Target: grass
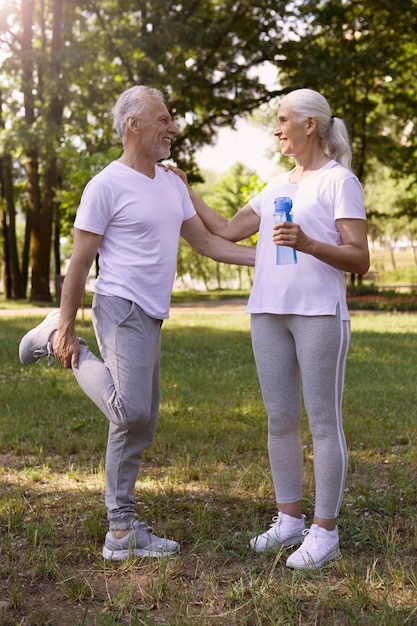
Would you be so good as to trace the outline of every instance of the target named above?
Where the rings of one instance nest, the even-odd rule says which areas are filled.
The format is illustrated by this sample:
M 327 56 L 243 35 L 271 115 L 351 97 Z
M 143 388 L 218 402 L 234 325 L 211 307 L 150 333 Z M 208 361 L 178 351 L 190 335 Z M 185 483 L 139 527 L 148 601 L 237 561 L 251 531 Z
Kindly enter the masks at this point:
M 153 447 L 146 453 L 137 487 L 139 517 L 155 525 L 155 530 L 181 542 L 181 555 L 152 562 L 145 559 L 116 564 L 104 562 L 100 555 L 107 526 L 103 495 L 103 460 L 106 441 L 106 422 L 78 388 L 70 373 L 57 365 L 21 366 L 16 355 L 19 339 L 39 318 L 18 316 L 0 320 L 0 394 L 0 625 L 105 626 L 109 625 L 184 626 L 404 626 L 417 624 L 417 525 L 415 512 L 417 487 L 417 385 L 416 316 L 412 314 L 353 314 L 352 319 L 353 340 L 348 363 L 344 416 L 350 456 L 350 465 L 340 523 L 342 558 L 316 572 L 292 572 L 285 567 L 286 551 L 270 555 L 253 555 L 247 548 L 247 541 L 255 532 L 265 530 L 276 510 L 266 448 L 266 421 L 251 351 L 248 316 L 243 314 L 189 313 L 177 309 L 163 328 L 161 421 Z M 304 419 L 305 469 L 305 513 L 311 522 L 314 494 L 311 439 Z M 80 322 L 78 332 L 95 348 L 91 327 Z
M 396 250 L 392 252 L 388 250 L 375 249 L 371 249 L 370 253 L 371 259 L 371 264 L 370 271 L 376 273 L 376 280 L 378 285 L 383 287 L 387 284 L 391 285 L 402 284 L 417 284 L 417 270 L 416 261 L 413 253 L 411 249 L 403 250 Z

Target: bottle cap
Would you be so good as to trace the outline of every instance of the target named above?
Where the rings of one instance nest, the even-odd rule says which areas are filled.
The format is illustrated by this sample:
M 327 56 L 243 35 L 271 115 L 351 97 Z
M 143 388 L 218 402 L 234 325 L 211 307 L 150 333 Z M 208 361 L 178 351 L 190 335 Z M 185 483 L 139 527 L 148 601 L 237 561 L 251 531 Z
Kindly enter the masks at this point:
M 289 197 L 277 197 L 274 201 L 274 211 L 277 212 L 287 212 L 291 210 L 292 206 L 292 199 Z

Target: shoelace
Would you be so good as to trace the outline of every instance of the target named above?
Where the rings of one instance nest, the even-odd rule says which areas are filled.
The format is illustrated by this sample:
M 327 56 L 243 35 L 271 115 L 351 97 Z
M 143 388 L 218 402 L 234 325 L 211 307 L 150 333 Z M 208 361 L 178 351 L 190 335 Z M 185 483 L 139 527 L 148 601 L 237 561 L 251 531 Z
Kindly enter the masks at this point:
M 47 363 L 49 367 L 53 364 L 54 358 L 52 343 L 48 341 L 48 343 L 34 350 L 33 353 L 34 356 L 38 361 L 48 355 L 48 359 Z M 85 339 L 78 337 L 80 344 L 87 345 Z
M 309 547 L 316 548 L 318 547 L 317 539 L 317 535 L 315 534 L 314 530 L 309 529 L 305 529 L 302 534 L 306 537 L 301 545 L 301 547 L 306 551 Z M 327 550 L 329 547 L 327 540 L 321 547 L 322 550 Z
M 270 528 L 271 528 L 279 521 L 280 517 L 277 515 L 272 518 L 272 523 L 270 524 Z
M 316 538 L 315 534 L 310 530 L 312 529 L 306 529 L 302 531 L 302 534 L 305 538 L 302 545 L 305 547 L 311 545 L 316 545 Z
M 154 529 L 145 522 L 138 522 L 139 526 L 140 526 L 140 530 L 142 530 L 148 533 L 148 534 L 152 534 Z
M 43 358 L 43 357 L 48 356 L 48 363 L 47 361 L 48 367 L 52 365 L 54 360 L 54 356 L 51 342 L 48 342 L 47 344 L 36 349 L 33 352 L 34 357 L 38 359 L 38 361 Z

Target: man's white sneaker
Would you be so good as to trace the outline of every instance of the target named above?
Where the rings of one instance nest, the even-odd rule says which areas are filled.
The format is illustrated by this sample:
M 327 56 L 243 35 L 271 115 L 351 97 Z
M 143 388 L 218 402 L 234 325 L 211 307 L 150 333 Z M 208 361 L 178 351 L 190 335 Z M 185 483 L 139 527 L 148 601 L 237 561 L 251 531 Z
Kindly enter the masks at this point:
M 286 564 L 289 568 L 306 570 L 320 568 L 326 563 L 336 558 L 340 555 L 339 547 L 338 528 L 329 531 L 313 523 L 310 529 L 304 531 L 305 538 L 301 546 L 292 554 L 288 558 Z
M 48 365 L 51 365 L 53 361 L 53 351 L 51 342 L 49 340 L 51 335 L 58 327 L 60 313 L 60 309 L 56 309 L 48 314 L 42 322 L 37 326 L 24 335 L 19 345 L 19 355 L 20 361 L 24 364 L 32 364 L 37 362 L 48 355 Z
M 132 525 L 132 530 L 124 537 L 119 539 L 115 537 L 112 531 L 107 532 L 105 542 L 103 549 L 103 556 L 105 559 L 118 561 L 134 557 L 147 557 L 156 558 L 164 556 L 171 556 L 179 551 L 179 544 L 174 541 L 159 537 L 153 534 L 153 529 L 145 523 L 136 521 Z
M 251 548 L 256 552 L 272 551 L 282 546 L 287 547 L 301 543 L 303 540 L 303 533 L 305 526 L 304 515 L 299 519 L 280 512 L 272 519 L 272 523 L 268 531 L 251 539 L 249 543 Z

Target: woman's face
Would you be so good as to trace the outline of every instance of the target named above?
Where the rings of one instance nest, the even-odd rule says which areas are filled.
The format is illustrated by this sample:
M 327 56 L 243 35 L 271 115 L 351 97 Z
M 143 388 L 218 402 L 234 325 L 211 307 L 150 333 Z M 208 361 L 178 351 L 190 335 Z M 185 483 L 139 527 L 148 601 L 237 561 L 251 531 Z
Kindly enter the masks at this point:
M 293 111 L 290 105 L 284 102 L 280 107 L 278 113 L 276 126 L 273 134 L 278 138 L 282 155 L 296 157 L 304 152 L 307 144 L 309 132 L 309 125 L 308 120 L 300 120 Z

